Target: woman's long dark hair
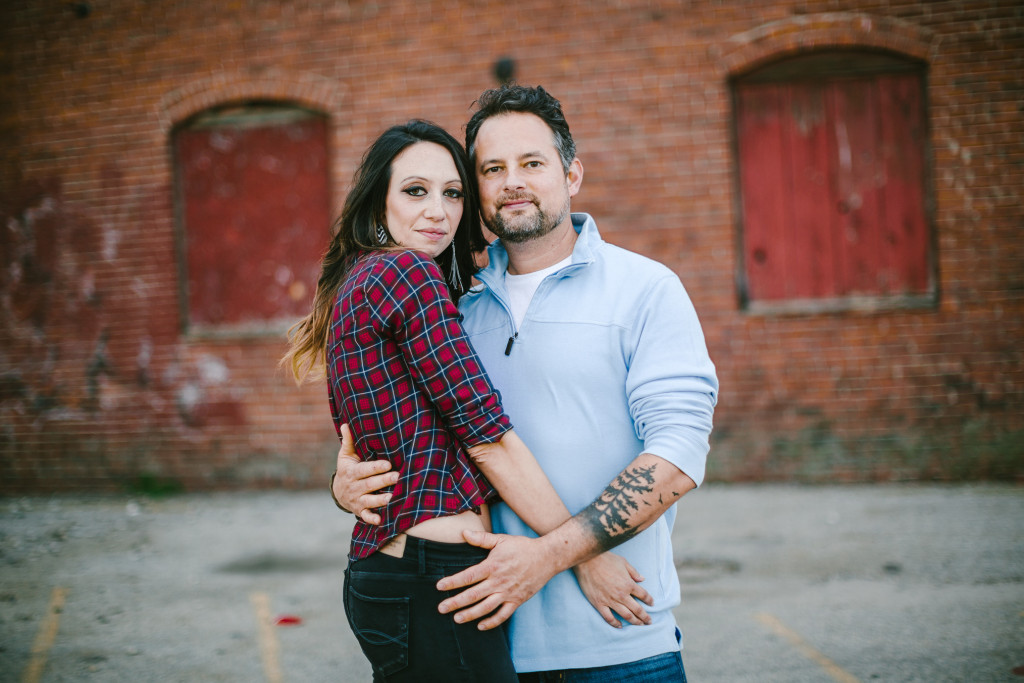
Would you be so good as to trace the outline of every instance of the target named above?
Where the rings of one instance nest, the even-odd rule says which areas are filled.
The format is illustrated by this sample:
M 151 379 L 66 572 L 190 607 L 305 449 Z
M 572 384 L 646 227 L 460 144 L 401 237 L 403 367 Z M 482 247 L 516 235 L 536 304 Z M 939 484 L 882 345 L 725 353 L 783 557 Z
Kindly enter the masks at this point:
M 413 120 L 389 128 L 368 148 L 355 175 L 353 184 L 323 259 L 311 312 L 288 331 L 289 348 L 281 364 L 289 364 L 297 380 L 301 381 L 324 366 L 328 327 L 336 295 L 354 260 L 353 256 L 361 252 L 393 249 L 398 247 L 389 233 L 383 246 L 378 239 L 377 228 L 386 225 L 386 200 L 391 178 L 391 163 L 404 150 L 417 142 L 431 142 L 446 148 L 452 157 L 463 185 L 463 214 L 451 246 L 435 258 L 445 276 L 453 299 L 457 301 L 462 292 L 468 290 L 476 270 L 472 253 L 486 246 L 480 225 L 475 179 L 470 170 L 465 151 L 459 142 L 440 126 L 424 120 Z M 451 261 L 457 258 L 458 286 L 453 286 Z

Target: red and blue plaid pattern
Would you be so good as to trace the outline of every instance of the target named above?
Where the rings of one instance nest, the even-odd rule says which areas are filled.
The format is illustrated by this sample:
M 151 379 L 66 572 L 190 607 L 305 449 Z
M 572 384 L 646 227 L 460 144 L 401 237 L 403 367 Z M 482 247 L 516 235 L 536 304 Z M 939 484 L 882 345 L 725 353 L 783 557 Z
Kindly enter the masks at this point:
M 355 262 L 336 298 L 327 345 L 327 374 L 332 415 L 336 428 L 347 421 L 354 435 L 356 450 L 364 460 L 387 458 L 401 475 L 388 505 L 380 509 L 382 524 L 378 526 L 356 521 L 350 552 L 352 560 L 368 556 L 396 535 L 427 519 L 466 511 L 497 498 L 497 494 L 465 452 L 466 447 L 497 441 L 511 426 L 500 405 L 499 393 L 494 389 L 460 324 L 461 316 L 452 301 L 437 264 L 431 259 L 413 250 L 366 253 Z

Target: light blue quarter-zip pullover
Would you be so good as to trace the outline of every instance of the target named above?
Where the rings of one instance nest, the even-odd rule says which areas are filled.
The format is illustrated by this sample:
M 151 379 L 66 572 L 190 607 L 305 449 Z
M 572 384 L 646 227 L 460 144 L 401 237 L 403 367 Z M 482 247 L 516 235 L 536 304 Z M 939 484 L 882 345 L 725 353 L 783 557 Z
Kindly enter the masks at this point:
M 676 465 L 699 485 L 703 480 L 718 383 L 696 313 L 677 275 L 661 264 L 602 241 L 590 215 L 574 213 L 571 218 L 578 235 L 570 264 L 547 276 L 540 284 L 517 330 L 511 317 L 504 277 L 509 258 L 499 241 L 489 248 L 489 265 L 478 276 L 482 283 L 460 301 L 465 328 L 501 398 L 504 409 L 573 515 L 591 503 L 618 474 L 641 453 L 652 453 Z M 673 506 L 653 525 L 612 551 L 624 556 L 646 579 L 642 586 L 653 595 L 652 625 L 611 628 L 584 597 L 571 571 L 560 573 L 512 616 L 509 633 L 517 672 L 601 666 L 631 662 L 679 648 L 672 608 L 680 603 L 680 588 L 670 539 L 677 508 Z M 535 535 L 505 504 L 492 506 L 493 527 L 496 533 Z

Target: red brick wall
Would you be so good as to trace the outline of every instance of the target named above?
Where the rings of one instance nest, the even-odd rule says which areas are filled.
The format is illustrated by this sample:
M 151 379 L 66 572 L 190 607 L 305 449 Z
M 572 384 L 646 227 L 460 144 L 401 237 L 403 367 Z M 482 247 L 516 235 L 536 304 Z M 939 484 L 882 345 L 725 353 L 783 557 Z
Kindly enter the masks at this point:
M 770 1 L 480 2 L 146 2 L 62 3 L 8 0 L 0 9 L 0 444 L 0 492 L 119 489 L 148 476 L 194 488 L 323 485 L 336 443 L 321 385 L 298 388 L 275 365 L 285 346 L 279 328 L 261 335 L 196 337 L 181 333 L 170 139 L 172 127 L 211 106 L 247 99 L 283 99 L 324 113 L 329 118 L 334 206 L 338 208 L 362 150 L 384 126 L 416 115 L 429 117 L 459 134 L 477 93 L 494 84 L 493 63 L 503 55 L 515 59 L 519 81 L 548 87 L 564 103 L 587 173 L 574 209 L 594 213 L 606 239 L 657 258 L 679 272 L 698 308 L 723 385 L 709 469 L 713 478 L 843 479 L 1021 477 L 1024 451 L 1024 244 L 1020 190 L 1024 155 L 1024 15 L 1015 1 L 967 2 Z M 890 49 L 928 62 L 934 226 L 940 295 L 935 309 L 835 314 L 753 315 L 738 309 L 735 283 L 737 252 L 729 77 L 803 48 L 853 45 Z

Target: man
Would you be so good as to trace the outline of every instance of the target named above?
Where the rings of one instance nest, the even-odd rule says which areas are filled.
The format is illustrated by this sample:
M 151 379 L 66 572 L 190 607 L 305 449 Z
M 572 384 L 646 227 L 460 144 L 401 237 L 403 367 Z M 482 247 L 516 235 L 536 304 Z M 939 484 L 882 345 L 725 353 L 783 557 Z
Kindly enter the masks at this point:
M 440 591 L 468 587 L 439 606 L 460 622 L 483 618 L 478 627 L 493 628 L 512 616 L 508 631 L 520 680 L 615 681 L 685 681 L 678 633 L 671 610 L 680 602 L 680 590 L 670 542 L 678 498 L 702 482 L 718 385 L 696 314 L 678 278 L 662 265 L 603 242 L 590 215 L 570 213 L 570 200 L 580 189 L 584 172 L 559 103 L 541 88 L 506 86 L 483 94 L 467 127 L 466 142 L 479 184 L 482 219 L 499 239 L 489 250 L 489 265 L 477 275 L 483 284 L 460 301 L 465 328 L 501 397 L 503 406 L 574 517 L 539 539 L 506 505 L 493 506 L 493 534 L 467 534 L 468 542 L 492 549 L 486 561 L 438 583 Z M 611 629 L 587 601 L 569 568 L 613 547 L 646 579 L 644 586 L 654 599 L 647 624 Z M 379 501 L 369 492 L 388 482 L 382 468 L 367 463 L 343 467 L 335 494 L 359 515 Z

